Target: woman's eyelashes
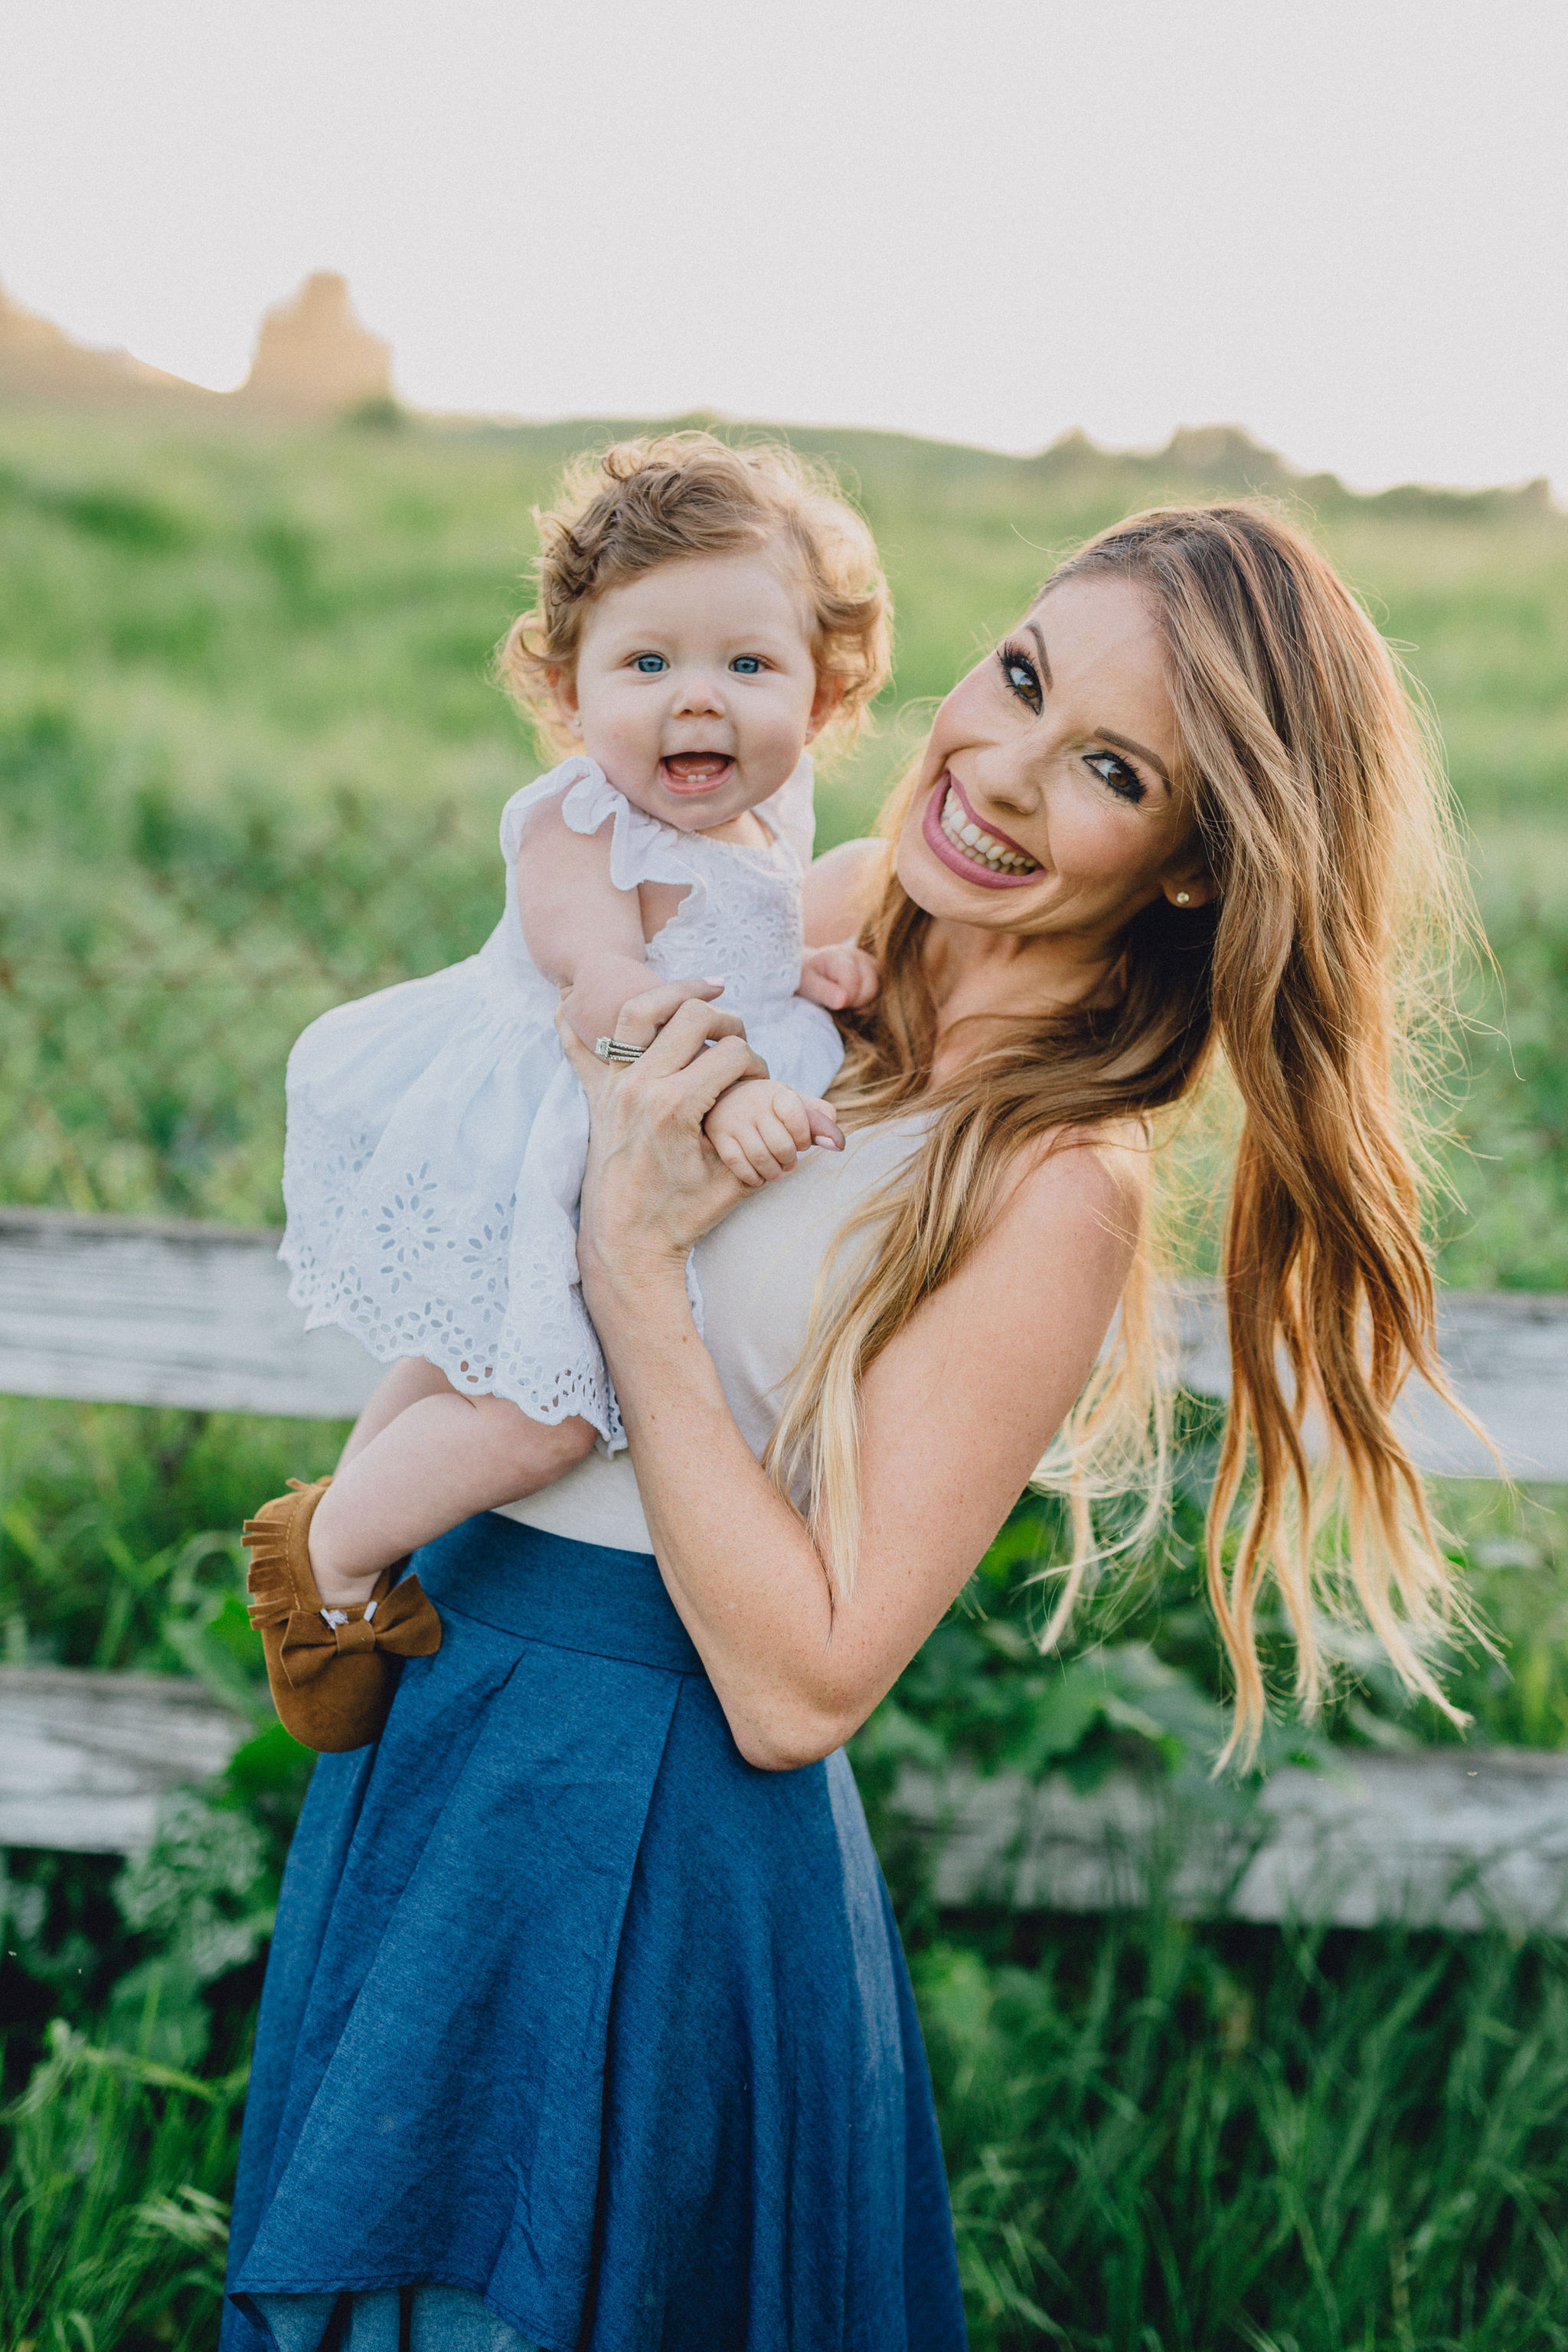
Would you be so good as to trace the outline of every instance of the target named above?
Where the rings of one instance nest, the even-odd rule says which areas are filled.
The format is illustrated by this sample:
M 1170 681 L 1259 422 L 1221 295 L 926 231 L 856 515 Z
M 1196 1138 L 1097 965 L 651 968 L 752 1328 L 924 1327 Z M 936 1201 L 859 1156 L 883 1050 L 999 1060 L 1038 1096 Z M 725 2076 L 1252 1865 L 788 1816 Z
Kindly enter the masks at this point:
M 1016 646 L 1007 642 L 1000 648 L 997 658 L 1007 689 L 1037 715 L 1043 707 L 1043 694 L 1037 667 L 1032 657 Z
M 1145 796 L 1146 787 L 1135 770 L 1121 756 L 1107 751 L 1098 751 L 1085 755 L 1085 764 L 1121 798 L 1132 803 L 1141 802 Z
M 997 658 L 1006 689 L 1037 716 L 1043 709 L 1043 693 L 1038 668 L 1033 657 L 1019 646 L 1008 642 L 1000 648 Z M 1119 797 L 1132 803 L 1144 799 L 1147 788 L 1133 765 L 1119 755 L 1106 751 L 1085 754 L 1085 764 Z

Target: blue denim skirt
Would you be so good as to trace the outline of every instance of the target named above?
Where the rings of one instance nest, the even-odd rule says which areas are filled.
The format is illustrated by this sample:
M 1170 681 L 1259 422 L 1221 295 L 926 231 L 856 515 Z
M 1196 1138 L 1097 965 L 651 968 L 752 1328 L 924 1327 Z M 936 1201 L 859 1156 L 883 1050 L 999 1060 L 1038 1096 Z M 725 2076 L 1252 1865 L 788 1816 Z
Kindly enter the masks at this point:
M 319 1759 L 285 1879 L 262 2005 L 236 2200 L 223 2352 L 261 2352 L 275 2342 L 258 2299 L 372 2296 L 426 2284 L 463 2290 L 529 2344 L 557 2352 L 959 2352 L 965 2340 L 951 2218 L 923 2051 L 896 1928 L 846 1757 L 776 1775 L 746 1765 L 651 1557 L 565 1541 L 487 1513 L 426 1549 L 414 1563 L 446 1629 L 438 1654 L 406 1663 L 384 1732 L 374 1748 Z

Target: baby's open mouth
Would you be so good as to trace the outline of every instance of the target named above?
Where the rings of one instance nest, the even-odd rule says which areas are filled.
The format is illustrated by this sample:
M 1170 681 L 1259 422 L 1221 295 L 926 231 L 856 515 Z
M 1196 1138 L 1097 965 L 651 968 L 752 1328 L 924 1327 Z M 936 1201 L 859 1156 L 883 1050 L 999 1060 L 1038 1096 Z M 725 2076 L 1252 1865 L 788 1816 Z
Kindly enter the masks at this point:
M 712 791 L 728 779 L 735 763 L 731 756 L 713 752 L 692 752 L 684 754 L 667 755 L 660 762 L 661 772 L 668 788 L 677 793 L 700 793 Z
M 1039 871 L 1038 862 L 1015 847 L 996 839 L 975 822 L 960 798 L 956 787 L 950 783 L 943 794 L 939 819 L 942 833 L 948 843 L 963 856 L 994 873 L 1024 876 Z

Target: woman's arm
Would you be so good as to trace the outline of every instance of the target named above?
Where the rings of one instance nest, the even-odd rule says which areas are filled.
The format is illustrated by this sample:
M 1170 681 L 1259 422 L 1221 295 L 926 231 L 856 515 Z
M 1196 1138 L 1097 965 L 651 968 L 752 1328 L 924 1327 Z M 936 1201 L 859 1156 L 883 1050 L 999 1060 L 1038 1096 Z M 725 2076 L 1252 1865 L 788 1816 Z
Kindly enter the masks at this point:
M 584 1189 L 579 1255 L 585 1296 L 614 1375 L 653 1541 L 670 1594 L 705 1664 L 742 1755 L 763 1769 L 794 1769 L 829 1752 L 862 1722 L 944 1612 L 984 1552 L 1087 1378 L 1121 1290 L 1137 1216 L 1137 1179 L 1091 1146 L 1058 1151 L 1020 1178 L 991 1234 L 956 1277 L 927 1303 L 870 1370 L 862 1398 L 862 1541 L 854 1598 L 834 1608 L 822 1560 L 807 1530 L 774 1491 L 738 1430 L 685 1303 L 684 1250 L 733 1202 L 702 1192 L 693 1150 L 711 1096 L 689 1045 L 706 1008 L 691 1005 L 675 1017 L 640 1066 L 594 1087 L 595 1143 Z

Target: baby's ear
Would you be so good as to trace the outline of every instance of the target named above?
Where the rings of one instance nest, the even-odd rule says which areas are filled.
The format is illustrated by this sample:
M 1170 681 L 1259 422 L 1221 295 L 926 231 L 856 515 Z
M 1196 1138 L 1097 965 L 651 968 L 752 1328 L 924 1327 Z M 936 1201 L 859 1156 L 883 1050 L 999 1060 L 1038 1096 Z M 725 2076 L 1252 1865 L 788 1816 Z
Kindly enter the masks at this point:
M 818 670 L 817 684 L 810 715 L 808 740 L 823 730 L 838 712 L 844 698 L 844 680 Z
M 581 720 L 575 680 L 574 669 L 567 664 L 552 665 L 545 672 L 545 680 L 559 718 L 569 732 L 574 734 L 580 731 Z

